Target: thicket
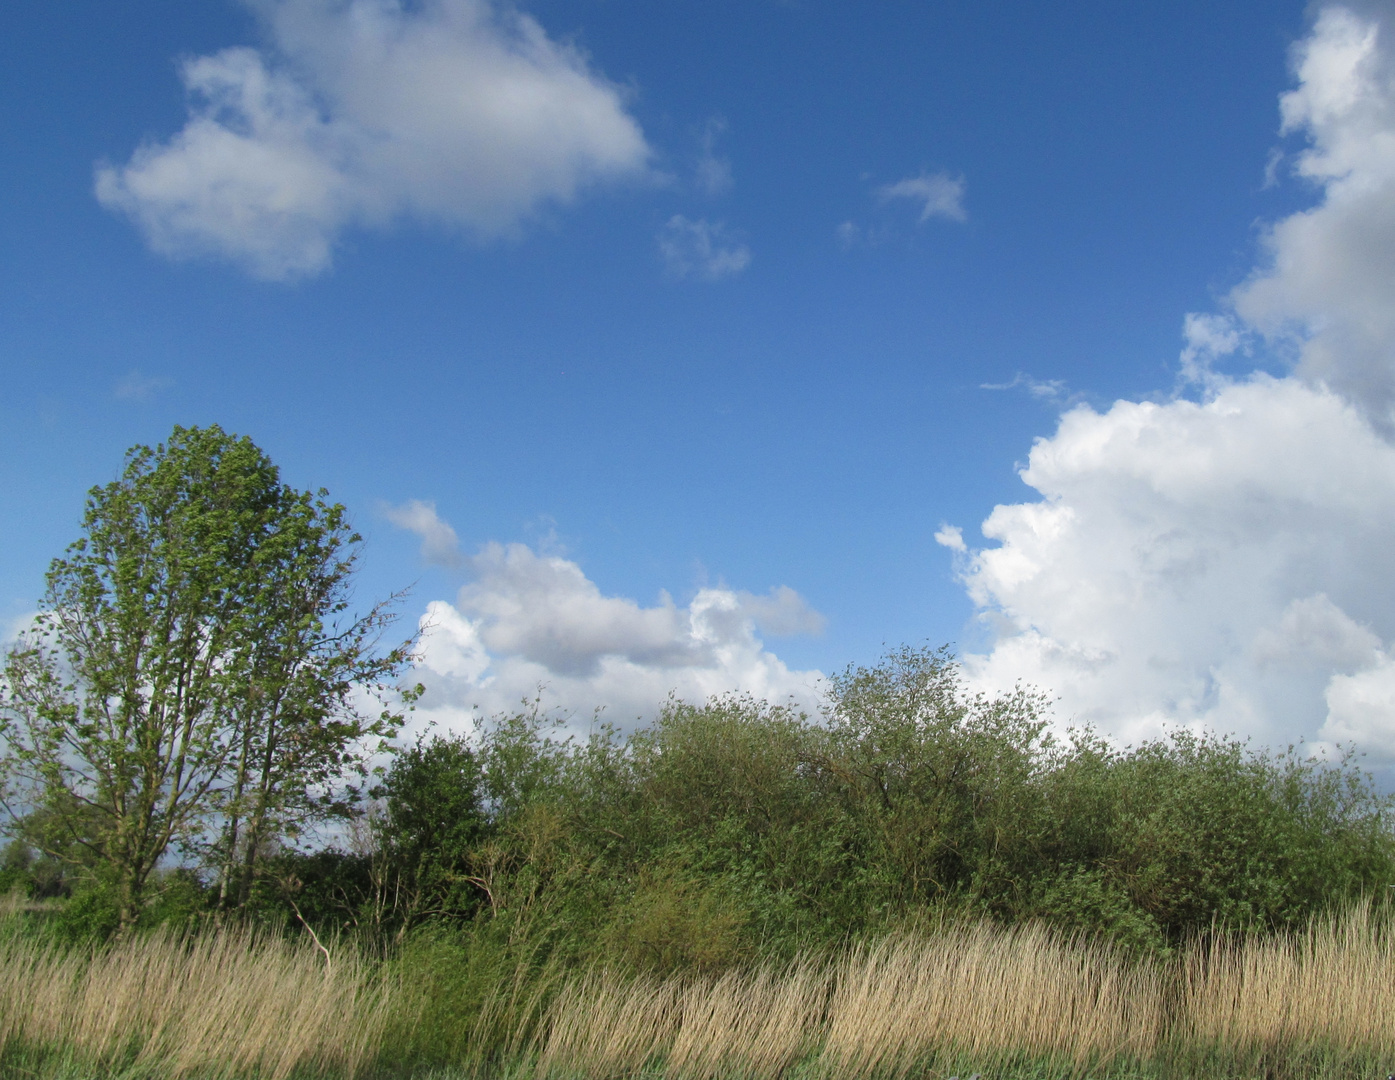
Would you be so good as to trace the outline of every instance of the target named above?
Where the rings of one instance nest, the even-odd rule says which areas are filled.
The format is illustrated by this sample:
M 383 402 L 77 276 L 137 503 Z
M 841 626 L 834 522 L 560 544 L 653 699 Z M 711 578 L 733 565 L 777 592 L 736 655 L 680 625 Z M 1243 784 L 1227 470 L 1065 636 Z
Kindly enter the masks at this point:
M 479 957 L 493 949 L 566 965 L 601 958 L 643 971 L 713 970 L 757 959 L 784 959 L 922 921 L 984 917 L 1006 925 L 1032 921 L 1104 937 L 1133 952 L 1166 955 L 1189 937 L 1212 928 L 1287 930 L 1395 883 L 1390 803 L 1350 758 L 1321 762 L 1294 748 L 1278 753 L 1187 732 L 1122 750 L 1084 732 L 1060 742 L 1048 734 L 1045 699 L 1024 689 L 992 700 L 967 694 L 949 653 L 909 647 L 833 678 L 822 715 L 734 696 L 698 706 L 670 700 L 652 724 L 627 734 L 601 724 L 579 737 L 536 705 L 464 733 L 428 733 L 398 753 L 336 847 L 268 852 L 250 915 L 410 949 L 432 942 Z M 2 876 L 38 895 L 72 891 L 70 931 L 102 930 L 100 882 L 62 871 L 12 843 Z M 167 872 L 148 921 L 214 914 L 218 881 L 189 869 Z
M 1164 740 L 1120 750 L 1085 732 L 1060 742 L 1048 735 L 1045 699 L 1025 689 L 994 699 L 968 695 L 949 653 L 909 647 L 833 678 L 821 716 L 735 696 L 697 706 L 670 700 L 653 724 L 626 735 L 603 725 L 576 739 L 534 708 L 466 733 L 424 737 L 397 758 L 380 786 L 360 851 L 329 856 L 335 883 L 318 894 L 315 910 L 326 923 L 397 937 L 429 924 L 532 942 L 541 937 L 566 956 L 620 958 L 637 969 L 716 968 L 757 957 L 783 958 L 926 919 L 986 917 L 1007 925 L 1036 919 L 1066 930 L 1098 934 L 1137 952 L 1166 953 L 1200 930 L 1282 930 L 1395 883 L 1390 804 L 1351 760 L 1317 761 L 1295 748 L 1276 754 L 1219 738 L 1179 732 Z

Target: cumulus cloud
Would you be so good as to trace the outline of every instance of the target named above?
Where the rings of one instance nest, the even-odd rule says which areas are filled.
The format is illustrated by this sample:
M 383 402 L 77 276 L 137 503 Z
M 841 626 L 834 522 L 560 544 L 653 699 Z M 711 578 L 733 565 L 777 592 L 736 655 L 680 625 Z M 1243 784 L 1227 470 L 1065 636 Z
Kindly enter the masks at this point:
M 1381 25 L 1343 8 L 1327 8 L 1294 52 L 1297 87 L 1280 99 L 1283 130 L 1307 138 L 1296 160 L 1299 180 L 1316 184 L 1316 204 L 1265 229 L 1262 261 L 1217 312 L 1186 316 L 1179 376 L 1184 395 L 1151 402 L 1120 401 L 1103 411 L 1080 405 L 1065 412 L 1054 435 L 1037 440 L 1020 475 L 1037 500 L 996 507 L 981 527 L 989 546 L 957 548 L 955 532 L 941 531 L 989 635 L 989 649 L 965 657 L 972 678 L 993 690 L 1023 678 L 1059 694 L 1061 719 L 1090 723 L 1124 740 L 1152 736 L 1174 723 L 1240 733 L 1268 741 L 1353 742 L 1389 763 L 1395 758 L 1395 586 L 1386 566 L 1395 544 L 1395 451 L 1391 407 L 1395 394 L 1395 91 Z M 1263 347 L 1270 366 L 1288 375 L 1223 373 Z
M 428 689 L 422 716 L 459 728 L 473 715 L 508 711 L 544 687 L 544 703 L 586 716 L 598 705 L 620 723 L 653 713 L 671 691 L 692 702 L 735 689 L 773 700 L 794 698 L 813 705 L 821 677 L 818 671 L 793 671 L 763 645 L 758 630 L 777 635 L 819 632 L 824 621 L 796 591 L 782 586 L 763 596 L 722 588 L 703 588 L 684 606 L 663 593 L 652 607 L 602 593 L 573 560 L 539 553 L 525 544 L 487 544 L 466 561 L 474 579 L 461 589 L 454 603 L 438 600 L 427 606 L 419 671 Z
M 963 203 L 965 184 L 963 177 L 953 177 L 946 173 L 923 173 L 878 188 L 878 196 L 881 201 L 906 200 L 920 204 L 919 222 L 924 223 L 935 217 L 961 222 L 968 218 Z
M 1332 677 L 1326 692 L 1327 720 L 1321 733 L 1327 739 L 1361 746 L 1374 756 L 1385 761 L 1395 761 L 1395 657 L 1383 651 L 1373 665 L 1352 674 L 1337 674 Z
M 738 274 L 752 261 L 749 247 L 731 234 L 723 223 L 711 223 L 704 219 L 690 220 L 682 215 L 673 215 L 658 235 L 659 252 L 668 273 L 675 278 L 691 278 L 713 281 Z
M 249 0 L 267 28 L 268 49 L 232 48 L 186 61 L 180 71 L 191 103 L 185 128 L 168 140 L 145 143 L 125 165 L 100 165 L 95 190 L 103 205 L 131 216 L 155 250 L 172 257 L 210 255 L 231 259 L 259 278 L 284 280 L 313 275 L 329 267 L 337 235 L 352 225 L 383 225 L 403 215 L 485 237 L 505 232 L 544 203 L 567 203 L 590 183 L 641 173 L 647 164 L 648 147 L 620 89 L 593 70 L 579 50 L 551 40 L 534 19 L 485 0 L 430 0 L 411 6 L 393 0 Z
M 1295 174 L 1318 188 L 1318 203 L 1269 227 L 1263 236 L 1267 259 L 1229 298 L 1236 314 L 1273 343 L 1294 351 L 1299 376 L 1325 383 L 1356 403 L 1389 432 L 1395 427 L 1395 306 L 1392 302 L 1395 264 L 1395 84 L 1388 38 L 1395 26 L 1360 17 L 1342 6 L 1322 10 L 1311 34 L 1293 51 L 1298 86 L 1281 98 L 1282 132 L 1306 136 L 1307 148 L 1296 156 Z
M 421 538 L 421 557 L 427 564 L 453 568 L 463 565 L 464 560 L 459 548 L 458 537 L 453 528 L 438 516 L 434 502 L 413 499 L 399 506 L 388 505 L 383 507 L 383 515 L 396 526 L 415 533 Z
M 1064 716 L 1131 738 L 1156 734 L 1168 723 L 1195 724 L 1278 739 L 1320 736 L 1328 684 L 1334 674 L 1355 674 L 1378 663 L 1381 643 L 1395 636 L 1395 583 L 1382 568 L 1395 544 L 1395 453 L 1353 406 L 1333 393 L 1296 380 L 1259 377 L 1226 387 L 1206 402 L 1117 403 L 1103 414 L 1082 406 L 1065 414 L 1055 435 L 1037 442 L 1021 475 L 1042 501 L 996 507 L 982 531 L 999 545 L 971 552 L 963 575 L 973 601 L 998 624 L 993 651 L 967 658 L 974 677 L 997 686 L 1022 678 L 1057 692 Z

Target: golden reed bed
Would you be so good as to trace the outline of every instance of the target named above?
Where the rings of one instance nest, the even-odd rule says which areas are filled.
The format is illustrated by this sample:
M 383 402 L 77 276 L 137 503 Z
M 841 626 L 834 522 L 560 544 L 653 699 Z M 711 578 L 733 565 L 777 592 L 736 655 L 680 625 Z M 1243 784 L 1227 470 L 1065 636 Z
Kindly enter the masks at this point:
M 281 1080 L 302 1066 L 349 1077 L 374 1055 L 393 1006 L 392 996 L 374 989 L 367 968 L 348 953 L 330 965 L 314 950 L 231 930 L 184 941 L 166 933 L 140 937 L 90 955 L 42 946 L 20 939 L 0 945 L 0 1047 L 15 1041 L 31 1047 L 61 1048 L 94 1063 L 120 1063 L 136 1071 L 172 1077 L 201 1073 L 250 1074 Z
M 934 1062 L 1051 1061 L 1064 1072 L 1095 1073 L 1118 1063 L 1219 1055 L 1270 1064 L 1322 1052 L 1370 1061 L 1395 1051 L 1395 944 L 1389 931 L 1362 907 L 1341 920 L 1319 921 L 1306 935 L 1213 941 L 1168 964 L 1132 961 L 1106 946 L 1069 940 L 1038 926 L 1004 930 L 983 924 L 882 940 L 833 959 L 681 979 L 632 978 L 601 970 L 572 979 L 513 1041 L 515 1065 L 539 1076 L 609 1078 L 654 1071 L 695 1080 L 779 1077 L 797 1064 L 810 1075 L 904 1077 Z M 411 1026 L 411 999 L 345 948 L 329 964 L 313 949 L 227 931 L 184 942 L 169 936 L 142 937 L 89 956 L 43 948 L 18 938 L 0 947 L 0 1041 L 62 1048 L 95 1064 L 121 1062 L 172 1077 L 213 1072 L 284 1078 L 296 1070 L 348 1077 L 375 1062 L 387 1026 Z

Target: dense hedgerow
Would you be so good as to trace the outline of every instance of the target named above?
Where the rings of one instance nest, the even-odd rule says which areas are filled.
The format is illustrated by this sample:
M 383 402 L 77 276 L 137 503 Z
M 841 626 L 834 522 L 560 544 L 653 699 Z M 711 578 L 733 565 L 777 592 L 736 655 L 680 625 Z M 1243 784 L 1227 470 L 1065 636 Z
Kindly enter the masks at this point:
M 420 934 L 416 949 L 469 948 L 477 969 L 491 950 L 565 965 L 598 957 L 640 970 L 715 969 L 751 959 L 779 959 L 946 914 L 1008 923 L 1038 920 L 1065 930 L 1098 933 L 1135 952 L 1165 955 L 1196 932 L 1214 927 L 1287 929 L 1395 882 L 1389 803 L 1350 759 L 1314 761 L 1295 749 L 1274 753 L 1224 739 L 1183 733 L 1121 751 L 1084 732 L 1061 742 L 1048 735 L 1046 701 L 1026 690 L 991 699 L 966 694 L 956 665 L 946 652 L 903 647 L 872 668 L 852 668 L 831 680 L 825 713 L 810 717 L 790 707 L 731 696 L 698 706 L 670 700 L 653 723 L 627 735 L 600 724 L 582 739 L 534 706 L 465 735 L 431 734 L 398 754 L 344 850 L 275 854 L 257 886 L 252 913 L 396 946 Z M 54 894 L 76 888 L 65 924 L 68 936 L 103 933 L 115 924 L 104 916 L 101 881 L 72 876 L 56 886 L 51 864 L 26 860 L 21 844 L 6 857 L 5 879 Z M 167 874 L 145 921 L 198 920 L 200 883 L 185 872 Z

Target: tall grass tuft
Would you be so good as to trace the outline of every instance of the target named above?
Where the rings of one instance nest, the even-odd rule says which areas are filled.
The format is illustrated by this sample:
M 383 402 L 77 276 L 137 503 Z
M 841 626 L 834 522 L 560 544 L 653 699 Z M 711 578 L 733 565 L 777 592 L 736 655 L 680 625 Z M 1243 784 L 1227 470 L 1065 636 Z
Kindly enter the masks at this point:
M 365 964 L 348 951 L 327 963 L 325 956 L 307 948 L 236 929 L 187 938 L 167 933 L 132 938 L 93 953 L 65 950 L 16 935 L 0 944 L 0 1054 L 26 1047 L 72 1055 L 97 1067 L 124 1068 L 169 1078 L 198 1074 L 250 1074 L 280 1080 L 299 1070 L 351 1076 L 373 1055 L 395 1002 L 391 987 L 374 983 Z
M 1106 1066 L 1118 1056 L 1146 1057 L 1154 1050 L 1160 1031 L 1163 978 L 1154 963 L 1128 960 L 1105 945 L 1064 937 L 1038 925 L 1003 930 L 979 924 L 947 930 L 927 940 L 895 936 L 853 952 L 841 964 L 830 1009 L 822 1059 L 834 1075 L 905 1075 L 931 1057 L 968 1058 L 987 1065 L 1015 1057 L 1061 1059 L 1077 1066 Z
M 1179 1054 L 1221 1057 L 1269 1072 L 1294 1074 L 1320 1066 L 1341 1072 L 1343 1065 L 1395 1062 L 1395 938 L 1388 919 L 1375 916 L 1367 903 L 1344 914 L 1316 919 L 1305 932 L 1241 938 L 1222 937 L 1200 944 L 1185 957 L 1178 974 L 1178 1014 L 1170 1036 Z
M 26 1054 L 46 1067 L 49 1059 L 87 1064 L 73 1076 L 244 1077 L 272 1080 L 315 1073 L 348 1078 L 369 1068 L 383 1076 L 454 1067 L 458 1075 L 613 1080 L 644 1075 L 682 1080 L 902 1078 L 983 1071 L 986 1075 L 1325 1078 L 1384 1075 L 1395 1060 L 1395 935 L 1387 918 L 1363 906 L 1292 935 L 1212 936 L 1168 961 L 1142 959 L 1037 925 L 943 924 L 932 932 L 896 935 L 792 963 L 663 978 L 599 968 L 574 974 L 527 951 L 493 954 L 478 940 L 458 958 L 436 940 L 433 951 L 368 964 L 351 949 L 331 950 L 330 962 L 311 948 L 234 929 L 190 939 L 156 933 L 93 952 L 65 950 L 17 935 L 0 942 L 0 1074 Z M 463 994 L 469 999 L 456 1009 L 443 999 L 433 1021 L 422 1010 L 427 1000 Z M 451 969 L 427 980 L 431 964 Z
M 855 949 L 841 959 L 688 980 L 625 979 L 608 972 L 594 973 L 568 986 L 555 1000 L 539 1038 L 540 1074 L 616 1078 L 659 1067 L 668 1075 L 701 1080 L 724 1076 L 774 1079 L 805 1058 L 817 1072 L 834 1076 L 905 1076 L 933 1059 L 993 1062 L 1018 1057 L 1062 1059 L 1075 1067 L 1107 1067 L 1117 1056 L 1147 1057 L 1160 1036 L 1164 979 L 1155 965 L 1127 960 L 1106 947 L 1065 939 L 1039 926 L 1003 931 L 983 924 L 944 931 L 929 938 L 893 937 Z
M 633 1075 L 649 1067 L 661 1067 L 666 1075 L 702 1080 L 720 1076 L 743 1077 L 779 1076 L 816 1048 L 823 1027 L 832 971 L 826 964 L 797 963 L 781 970 L 766 968 L 706 977 L 657 979 L 624 977 L 608 971 L 594 972 L 566 986 L 554 1000 L 538 1036 L 538 1075 L 613 1077 Z

